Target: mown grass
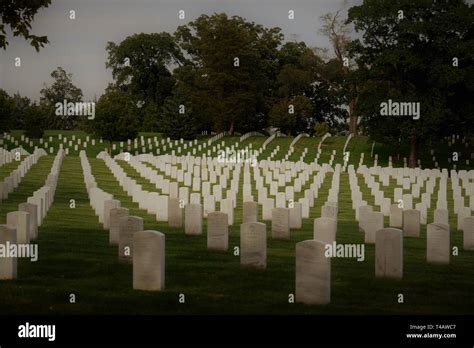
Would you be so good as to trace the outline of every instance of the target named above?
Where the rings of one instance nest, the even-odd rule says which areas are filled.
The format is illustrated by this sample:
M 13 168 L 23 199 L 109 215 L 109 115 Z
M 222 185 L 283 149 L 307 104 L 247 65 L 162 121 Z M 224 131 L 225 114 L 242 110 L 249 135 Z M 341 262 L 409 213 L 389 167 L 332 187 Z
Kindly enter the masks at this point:
M 130 214 L 143 217 L 146 229 L 158 230 L 166 234 L 166 289 L 157 293 L 132 290 L 132 265 L 118 264 L 116 247 L 108 245 L 108 233 L 103 230 L 90 206 L 78 157 L 69 156 L 64 159 L 54 203 L 38 233 L 39 261 L 19 260 L 18 280 L 0 282 L 0 312 L 4 314 L 60 314 L 255 314 L 470 314 L 474 309 L 474 253 L 462 250 L 462 233 L 457 231 L 451 201 L 451 245 L 459 247 L 459 256 L 452 256 L 450 265 L 439 266 L 426 263 L 426 227 L 423 226 L 420 238 L 404 238 L 404 277 L 400 281 L 376 279 L 374 275 L 374 246 L 366 245 L 365 262 L 344 258 L 332 258 L 332 296 L 330 305 L 314 306 L 288 303 L 288 296 L 295 291 L 295 243 L 312 238 L 313 219 L 320 216 L 320 207 L 326 201 L 332 174 L 327 174 L 309 218 L 305 219 L 301 230 L 293 230 L 289 241 L 271 240 L 271 222 L 266 221 L 268 237 L 268 262 L 266 271 L 254 271 L 240 267 L 239 257 L 234 255 L 234 247 L 239 245 L 239 227 L 241 220 L 242 193 L 238 194 L 238 207 L 235 212 L 235 224 L 230 227 L 229 252 L 211 252 L 206 249 L 206 222 L 201 236 L 187 236 L 182 229 L 168 227 L 166 223 L 157 223 L 154 217 L 139 209 L 120 187 L 103 161 L 95 158 L 89 158 L 98 185 L 121 201 L 123 206 L 130 209 Z M 4 222 L 6 213 L 13 210 L 35 190 L 42 186 L 52 164 L 53 156 L 47 156 L 40 159 L 25 177 L 17 190 L 0 207 L 0 221 Z M 338 243 L 363 243 L 363 234 L 359 232 L 351 205 L 348 174 L 342 173 L 339 198 Z M 156 190 L 153 184 L 142 178 L 125 162 L 119 161 L 124 170 L 147 190 Z M 282 148 L 274 159 L 280 159 L 286 154 L 291 138 L 277 138 L 275 142 Z M 324 149 L 325 154 L 341 147 L 341 143 L 333 138 Z M 359 175 L 359 184 L 367 201 L 373 203 L 370 192 Z M 386 190 L 386 197 L 393 195 L 394 180 Z M 400 305 L 397 301 L 400 292 L 404 295 L 405 303 Z M 178 297 L 182 292 L 187 302 L 179 304 Z M 69 303 L 70 294 L 76 295 L 76 304 Z M 70 209 L 70 199 L 75 199 L 76 209 Z M 452 199 L 452 192 L 448 190 L 448 198 Z M 295 198 L 300 197 L 309 184 Z

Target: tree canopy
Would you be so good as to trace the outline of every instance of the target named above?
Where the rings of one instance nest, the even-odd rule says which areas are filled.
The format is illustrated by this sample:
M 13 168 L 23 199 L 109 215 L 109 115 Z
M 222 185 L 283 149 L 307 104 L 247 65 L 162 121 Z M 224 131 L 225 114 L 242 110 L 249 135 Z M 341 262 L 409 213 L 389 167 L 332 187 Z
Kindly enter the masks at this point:
M 37 51 L 48 43 L 48 40 L 46 36 L 39 36 L 31 33 L 31 24 L 39 9 L 50 6 L 51 0 L 2 0 L 0 3 L 0 15 L 1 19 L 0 24 L 0 48 L 6 49 L 8 42 L 6 36 L 7 32 L 6 29 L 9 28 L 15 37 L 20 36 L 30 43 Z

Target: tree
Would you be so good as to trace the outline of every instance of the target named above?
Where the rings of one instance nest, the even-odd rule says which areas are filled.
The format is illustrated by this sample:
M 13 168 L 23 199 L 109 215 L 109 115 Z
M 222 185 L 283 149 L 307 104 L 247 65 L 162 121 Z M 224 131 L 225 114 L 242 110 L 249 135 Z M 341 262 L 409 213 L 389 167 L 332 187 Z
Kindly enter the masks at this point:
M 13 95 L 12 100 L 13 104 L 12 115 L 12 128 L 17 129 L 24 129 L 26 121 L 26 116 L 31 105 L 31 100 L 27 97 L 22 97 L 18 92 Z
M 25 111 L 25 122 L 24 120 L 25 135 L 30 138 L 38 139 L 43 137 L 47 122 L 50 110 L 48 106 L 43 104 L 39 104 L 34 103 L 28 107 Z
M 162 108 L 162 131 L 168 136 L 173 139 L 194 139 L 196 135 L 196 123 L 191 109 L 186 104 L 186 99 L 182 96 L 176 93 L 167 98 Z
M 473 56 L 474 44 L 473 37 L 474 7 L 460 0 L 447 1 L 365 0 L 363 4 L 350 8 L 348 21 L 354 24 L 356 31 L 361 33 L 362 37 L 353 41 L 349 48 L 358 63 L 360 76 L 366 81 L 360 94 L 357 108 L 359 115 L 363 115 L 362 124 L 375 140 L 396 144 L 400 140 L 409 146 L 409 167 L 417 166 L 417 151 L 419 146 L 438 139 L 448 129 L 455 129 L 461 134 L 469 131 L 465 124 L 472 124 L 472 98 L 465 98 L 473 93 Z M 397 102 L 416 103 L 420 106 L 420 117 L 381 116 L 382 106 L 390 99 Z M 457 114 L 465 116 L 463 121 Z
M 307 119 L 309 129 L 312 130 L 315 122 L 326 122 L 333 128 L 339 128 L 341 121 L 345 119 L 347 114 L 342 105 L 344 102 L 340 86 L 334 82 L 331 76 L 328 76 L 329 66 L 332 62 L 326 63 L 320 56 L 316 54 L 316 50 L 310 48 L 303 42 L 288 42 L 283 45 L 279 51 L 278 68 L 278 73 L 275 85 L 275 103 L 285 104 L 285 99 L 292 99 L 298 96 L 303 96 L 309 99 L 312 105 L 312 113 Z M 273 113 L 273 122 L 275 121 L 275 113 Z
M 284 133 L 290 135 L 308 131 L 310 128 L 310 120 L 313 110 L 311 102 L 306 96 L 297 96 L 290 100 L 286 97 L 278 101 L 272 108 L 270 112 L 270 123 Z
M 149 34 L 141 33 L 130 36 L 118 44 L 109 41 L 106 48 L 108 55 L 106 67 L 111 69 L 117 87 L 131 94 L 135 99 L 143 104 L 140 113 L 141 118 L 148 118 L 143 126 L 150 131 L 147 127 L 155 125 L 158 121 L 149 118 L 153 116 L 150 111 L 159 109 L 163 104 L 165 99 L 170 96 L 176 81 L 170 70 L 172 66 L 181 64 L 184 59 L 181 51 L 171 34 L 163 32 Z
M 0 133 L 7 132 L 10 128 L 12 120 L 12 116 L 14 105 L 14 104 L 11 98 L 8 94 L 8 93 L 1 89 L 0 90 Z
M 45 84 L 43 89 L 40 91 L 41 95 L 40 102 L 43 106 L 49 108 L 48 117 L 48 128 L 70 130 L 76 128 L 78 121 L 77 116 L 60 115 L 56 115 L 56 109 L 55 104 L 58 103 L 63 104 L 64 100 L 74 103 L 82 101 L 83 97 L 82 90 L 74 85 L 72 81 L 72 74 L 66 72 L 62 67 L 59 67 L 51 73 L 51 76 L 54 80 L 53 84 L 49 87 Z
M 110 89 L 100 97 L 96 105 L 96 112 L 94 120 L 91 123 L 94 134 L 112 143 L 114 141 L 123 141 L 137 137 L 139 126 L 140 126 L 136 116 L 138 110 L 134 99 L 128 94 L 117 89 Z
M 334 58 L 330 59 L 324 68 L 320 70 L 319 78 L 325 82 L 336 92 L 340 103 L 348 104 L 349 132 L 353 134 L 357 134 L 358 117 L 355 111 L 357 106 L 359 89 L 358 86 L 361 82 L 356 80 L 357 72 L 356 64 L 349 60 L 349 55 L 348 48 L 350 41 L 348 24 L 340 17 L 340 10 L 335 13 L 328 13 L 322 16 L 323 25 L 320 32 L 328 38 L 332 45 L 334 53 Z
M 211 16 L 203 15 L 187 25 L 179 27 L 175 34 L 180 46 L 189 58 L 176 72 L 179 91 L 191 104 L 201 125 L 212 123 L 212 128 L 216 131 L 228 130 L 231 134 L 235 131 L 243 132 L 265 126 L 264 118 L 271 106 L 272 85 L 276 77 L 277 69 L 278 48 L 283 38 L 279 28 L 268 29 L 237 16 L 229 17 L 225 14 L 215 14 Z
M 37 0 L 33 1 L 29 0 L 2 0 L 0 3 L 0 48 L 6 49 L 8 42 L 6 38 L 6 28 L 9 27 L 14 36 L 21 36 L 26 40 L 38 51 L 48 43 L 48 40 L 46 36 L 38 36 L 31 34 L 31 23 L 39 9 L 50 6 L 51 0 Z

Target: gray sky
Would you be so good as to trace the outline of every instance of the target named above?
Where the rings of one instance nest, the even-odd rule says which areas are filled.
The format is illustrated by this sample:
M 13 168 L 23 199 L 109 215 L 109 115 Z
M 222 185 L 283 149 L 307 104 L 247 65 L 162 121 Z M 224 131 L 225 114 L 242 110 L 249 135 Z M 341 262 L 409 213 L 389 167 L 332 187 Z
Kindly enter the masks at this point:
M 205 0 L 52 0 L 52 4 L 38 13 L 32 26 L 32 30 L 35 35 L 47 35 L 50 43 L 38 52 L 23 39 L 8 37 L 9 44 L 5 52 L 0 49 L 0 88 L 13 95 L 16 91 L 35 100 L 39 99 L 39 92 L 45 83 L 52 84 L 50 74 L 56 67 L 61 66 L 68 72 L 73 74 L 73 83 L 82 90 L 86 99 L 91 99 L 95 94 L 99 97 L 112 79 L 110 70 L 105 68 L 106 55 L 105 46 L 108 41 L 119 42 L 130 35 L 141 32 L 148 33 L 165 31 L 173 33 L 178 26 L 185 24 L 203 14 L 211 14 L 215 12 L 224 12 L 230 15 L 237 15 L 268 27 L 280 27 L 287 40 L 305 41 L 309 46 L 329 47 L 329 41 L 317 31 L 321 26 L 320 15 L 342 9 L 345 18 L 348 9 L 362 0 Z M 178 17 L 178 10 L 185 10 L 186 19 L 181 21 Z M 288 20 L 289 9 L 295 10 L 295 20 Z M 15 67 L 14 63 L 15 57 L 21 57 L 21 67 Z M 69 10 L 75 10 L 76 20 L 69 19 Z

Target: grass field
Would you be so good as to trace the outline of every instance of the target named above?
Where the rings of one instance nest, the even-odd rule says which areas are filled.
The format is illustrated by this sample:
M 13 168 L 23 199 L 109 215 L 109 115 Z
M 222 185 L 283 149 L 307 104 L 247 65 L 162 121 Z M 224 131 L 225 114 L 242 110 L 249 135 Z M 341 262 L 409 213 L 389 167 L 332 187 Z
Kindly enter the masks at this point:
M 365 261 L 359 263 L 354 259 L 332 258 L 331 304 L 322 306 L 312 306 L 289 303 L 288 298 L 295 290 L 295 243 L 313 238 L 313 219 L 320 216 L 320 207 L 326 201 L 332 174 L 327 174 L 309 218 L 305 219 L 301 230 L 292 230 L 290 241 L 271 240 L 271 222 L 267 220 L 267 270 L 253 271 L 241 267 L 239 257 L 233 254 L 233 247 L 239 245 L 239 228 L 242 212 L 242 192 L 239 193 L 234 225 L 229 228 L 229 252 L 210 252 L 206 246 L 206 219 L 201 236 L 186 236 L 183 229 L 169 228 L 166 223 L 157 223 L 155 217 L 138 208 L 121 188 L 103 161 L 95 157 L 98 148 L 88 151 L 90 165 L 99 187 L 112 194 L 134 215 L 144 217 L 145 228 L 163 232 L 166 236 L 166 289 L 157 293 L 132 290 L 132 265 L 117 263 L 117 247 L 108 246 L 108 232 L 103 229 L 89 204 L 79 157 L 67 155 L 63 162 L 53 205 L 39 230 L 39 260 L 35 262 L 19 259 L 18 280 L 0 282 L 0 313 L 7 314 L 252 314 L 470 314 L 474 309 L 474 252 L 462 251 L 462 233 L 455 228 L 456 224 L 452 201 L 452 192 L 448 180 L 448 194 L 451 229 L 451 246 L 459 247 L 459 256 L 452 256 L 448 266 L 426 264 L 426 226 L 422 226 L 420 238 L 404 238 L 404 278 L 398 281 L 376 279 L 374 275 L 374 245 L 366 245 Z M 14 193 L 0 205 L 0 223 L 5 223 L 6 213 L 13 210 L 31 194 L 43 185 L 54 158 L 50 155 L 41 158 L 30 170 Z M 337 243 L 364 243 L 363 235 L 359 230 L 351 204 L 348 173 L 342 173 L 341 178 Z M 350 163 L 357 165 L 362 151 L 366 153 L 365 164 L 370 165 L 370 152 L 372 144 L 362 137 L 355 137 L 349 144 L 348 149 L 351 153 Z M 334 163 L 341 163 L 345 137 L 331 137 L 323 144 L 320 163 L 327 162 L 333 150 L 337 150 Z M 304 161 L 313 161 L 320 138 L 303 138 L 295 147 L 291 160 L 297 160 L 306 146 L 310 150 Z M 274 140 L 259 159 L 265 159 L 278 144 L 281 149 L 273 159 L 281 159 L 288 151 L 292 138 L 281 137 Z M 148 191 L 157 191 L 155 185 L 144 179 L 126 162 L 118 161 L 125 171 Z M 370 191 L 359 176 L 359 183 L 366 201 L 373 203 Z M 252 143 L 254 148 L 261 146 L 265 137 L 250 137 L 241 146 Z M 0 167 L 0 178 L 15 168 L 17 164 L 13 163 Z M 385 197 L 393 197 L 394 180 L 385 192 Z M 228 137 L 225 144 L 234 144 L 238 137 Z M 404 304 L 398 304 L 398 294 L 404 294 Z M 185 294 L 185 304 L 178 302 L 179 294 Z M 76 201 L 76 209 L 69 208 L 71 198 Z M 70 293 L 75 295 L 77 303 L 70 303 Z M 428 223 L 433 221 L 433 212 L 429 210 Z

